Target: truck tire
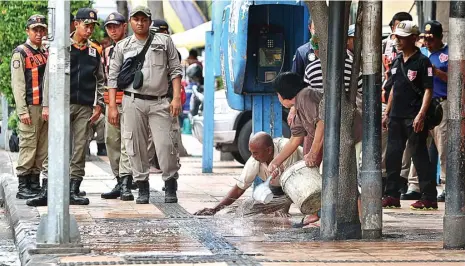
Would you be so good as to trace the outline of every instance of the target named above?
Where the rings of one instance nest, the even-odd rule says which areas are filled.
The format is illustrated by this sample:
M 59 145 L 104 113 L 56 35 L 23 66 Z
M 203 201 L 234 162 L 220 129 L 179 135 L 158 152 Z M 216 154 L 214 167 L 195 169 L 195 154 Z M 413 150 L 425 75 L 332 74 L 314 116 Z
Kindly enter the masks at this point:
M 251 154 L 249 150 L 249 142 L 252 132 L 252 124 L 253 124 L 252 120 L 249 120 L 249 121 L 245 123 L 243 127 L 241 129 L 238 136 L 237 145 L 239 153 L 241 156 L 244 163 L 250 158 Z
M 236 152 L 231 152 L 232 155 L 235 160 L 240 163 L 244 165 L 246 161 L 245 162 L 241 155 L 238 151 L 234 151 Z
M 239 162 L 243 164 L 250 158 L 251 154 L 249 150 L 249 141 L 252 134 L 252 120 L 249 120 L 241 129 L 238 136 L 237 143 L 239 154 L 235 153 L 233 153 L 234 158 Z M 291 133 L 290 128 L 286 121 L 282 120 L 282 133 L 283 137 L 287 138 L 291 138 Z M 242 157 L 242 161 L 236 159 L 236 155 L 240 155 Z

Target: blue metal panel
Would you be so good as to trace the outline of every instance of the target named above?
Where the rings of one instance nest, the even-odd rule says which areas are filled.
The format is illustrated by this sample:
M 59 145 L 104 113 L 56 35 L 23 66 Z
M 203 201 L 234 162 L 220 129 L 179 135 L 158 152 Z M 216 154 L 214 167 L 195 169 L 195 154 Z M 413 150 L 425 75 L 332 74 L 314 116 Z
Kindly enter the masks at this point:
M 229 6 L 229 1 L 213 0 L 212 3 L 212 25 L 213 29 L 212 29 L 215 34 L 213 36 L 213 55 L 215 67 L 214 76 L 221 76 L 221 64 L 220 60 L 216 60 L 220 57 L 220 51 L 221 35 L 223 24 L 223 18 L 225 15 L 225 9 L 228 4 Z
M 203 125 L 204 123 L 203 132 L 203 142 L 202 165 L 202 173 L 212 173 L 213 165 L 213 150 L 214 116 L 214 95 L 215 87 L 213 47 L 213 39 L 214 33 L 210 31 L 206 32 L 205 63 L 205 67 L 204 94 Z
M 222 19 L 222 25 L 220 41 L 219 49 L 220 49 L 221 75 L 223 79 L 223 84 L 226 90 L 227 98 L 228 103 L 231 108 L 236 110 L 243 111 L 244 109 L 244 98 L 240 95 L 234 93 L 233 84 L 231 80 L 231 75 L 230 71 L 232 71 L 229 66 L 229 56 L 230 58 L 229 49 L 229 33 L 228 35 L 229 28 L 230 12 L 231 14 L 230 4 L 224 8 L 225 10 L 224 15 Z
M 254 96 L 252 99 L 252 108 L 253 128 L 253 132 L 256 133 L 264 130 L 263 124 L 264 122 L 263 112 L 264 108 L 263 101 L 263 97 L 261 96 Z

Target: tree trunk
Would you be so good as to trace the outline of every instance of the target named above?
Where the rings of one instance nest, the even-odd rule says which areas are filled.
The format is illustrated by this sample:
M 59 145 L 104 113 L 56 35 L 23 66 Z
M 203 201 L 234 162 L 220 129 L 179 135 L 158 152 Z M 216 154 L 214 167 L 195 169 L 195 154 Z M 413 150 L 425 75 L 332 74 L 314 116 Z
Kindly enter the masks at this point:
M 150 9 L 152 13 L 152 20 L 155 19 L 164 19 L 163 5 L 163 1 L 147 1 L 148 6 Z
M 358 86 L 358 80 L 360 71 L 361 53 L 361 13 L 362 1 L 359 1 L 356 24 L 354 60 L 353 62 L 350 86 L 349 92 L 343 93 L 341 101 L 341 115 L 340 158 L 340 174 L 338 186 L 338 206 L 337 210 L 338 234 L 341 239 L 357 238 L 361 238 L 361 225 L 358 215 L 357 198 L 358 194 L 357 183 L 357 167 L 355 154 L 356 154 L 354 138 L 353 134 L 355 113 L 357 110 L 356 101 L 356 97 Z M 347 33 L 348 25 L 348 16 L 343 30 Z
M 339 175 L 338 189 L 337 222 L 337 230 L 338 238 L 344 239 L 353 238 L 359 238 L 361 235 L 360 223 L 358 215 L 357 200 L 357 168 L 355 154 L 355 146 L 353 134 L 353 130 L 355 105 L 355 96 L 357 88 L 356 86 L 354 92 L 351 88 L 351 93 L 342 93 L 341 112 L 341 117 Z M 306 1 L 306 4 L 312 15 L 316 33 L 319 39 L 319 56 L 322 64 L 323 82 L 324 89 L 326 92 L 326 83 L 328 35 L 328 22 L 329 12 L 328 7 L 325 1 Z M 353 83 L 357 85 L 360 67 L 361 33 L 357 33 L 356 43 L 358 58 L 354 63 L 353 68 L 355 79 Z M 342 30 L 347 33 L 349 19 L 351 1 L 346 1 L 345 23 Z M 324 102 L 319 106 L 324 109 Z M 357 18 L 361 11 L 359 6 Z M 362 29 L 359 25 L 357 29 Z
M 128 8 L 128 4 L 126 0 L 118 0 L 117 2 L 116 0 L 117 7 L 117 11 L 123 15 L 127 20 L 129 15 Z

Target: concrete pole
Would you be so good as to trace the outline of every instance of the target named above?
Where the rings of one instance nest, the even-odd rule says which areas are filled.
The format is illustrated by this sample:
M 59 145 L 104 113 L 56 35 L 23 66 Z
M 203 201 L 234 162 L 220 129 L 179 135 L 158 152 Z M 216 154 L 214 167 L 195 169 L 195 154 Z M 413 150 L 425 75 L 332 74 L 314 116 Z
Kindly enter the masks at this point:
M 381 74 L 381 62 L 382 18 L 382 1 L 371 0 L 363 2 L 362 12 L 363 16 L 362 21 L 363 34 L 362 38 L 363 64 L 362 68 L 363 78 L 363 129 L 362 154 L 361 185 L 362 189 L 361 193 L 362 207 L 362 237 L 365 239 L 378 239 L 382 237 L 382 187 L 381 164 Z
M 214 130 L 214 105 L 215 83 L 214 62 L 213 51 L 214 41 L 213 31 L 206 32 L 205 63 L 204 99 L 203 120 L 204 125 L 203 132 L 203 142 L 202 165 L 202 173 L 212 173 L 213 167 L 213 154 L 214 144 L 213 140 Z
M 340 139 L 341 113 L 341 96 L 344 86 L 344 61 L 345 55 L 344 46 L 344 36 L 346 33 L 340 29 L 344 22 L 344 16 L 340 16 L 345 13 L 345 1 L 329 1 L 329 14 L 328 35 L 328 50 L 326 80 L 325 105 L 325 121 L 323 171 L 322 204 L 321 226 L 320 235 L 323 240 L 334 240 L 337 236 L 337 228 L 336 217 L 338 193 L 339 163 Z
M 48 213 L 42 216 L 37 233 L 37 249 L 46 249 L 45 253 L 59 253 L 64 251 L 60 247 L 69 248 L 66 252 L 77 253 L 85 252 L 79 244 L 80 238 L 76 221 L 69 213 L 69 172 L 70 144 L 69 140 L 70 132 L 70 88 L 69 75 L 70 71 L 69 48 L 70 44 L 69 33 L 69 27 L 70 1 L 49 1 L 49 33 L 50 43 L 48 64 L 49 72 L 49 106 L 50 110 L 49 123 L 49 136 L 48 156 L 49 160 L 48 179 Z
M 465 112 L 464 108 L 465 101 L 464 97 L 465 89 L 463 84 L 465 77 L 464 69 L 465 65 L 465 48 L 462 43 L 465 43 L 465 1 L 450 1 L 450 8 L 449 31 L 449 58 L 448 81 L 449 114 L 448 127 L 448 140 L 446 196 L 446 202 L 443 229 L 444 227 L 444 248 L 449 249 L 465 249 L 465 188 L 464 184 L 465 172 L 464 158 L 465 140 Z

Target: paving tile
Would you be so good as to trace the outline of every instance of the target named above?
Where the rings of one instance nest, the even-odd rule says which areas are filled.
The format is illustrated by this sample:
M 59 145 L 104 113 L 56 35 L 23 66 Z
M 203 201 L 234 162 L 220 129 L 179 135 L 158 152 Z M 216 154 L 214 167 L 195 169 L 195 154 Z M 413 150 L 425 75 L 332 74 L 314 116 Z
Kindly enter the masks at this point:
M 73 256 L 61 257 L 60 260 L 61 263 L 67 263 L 74 262 L 76 263 L 81 262 L 85 263 L 86 262 L 118 262 L 123 261 L 125 260 L 120 257 L 116 256 L 94 256 L 89 255 L 85 256 Z

